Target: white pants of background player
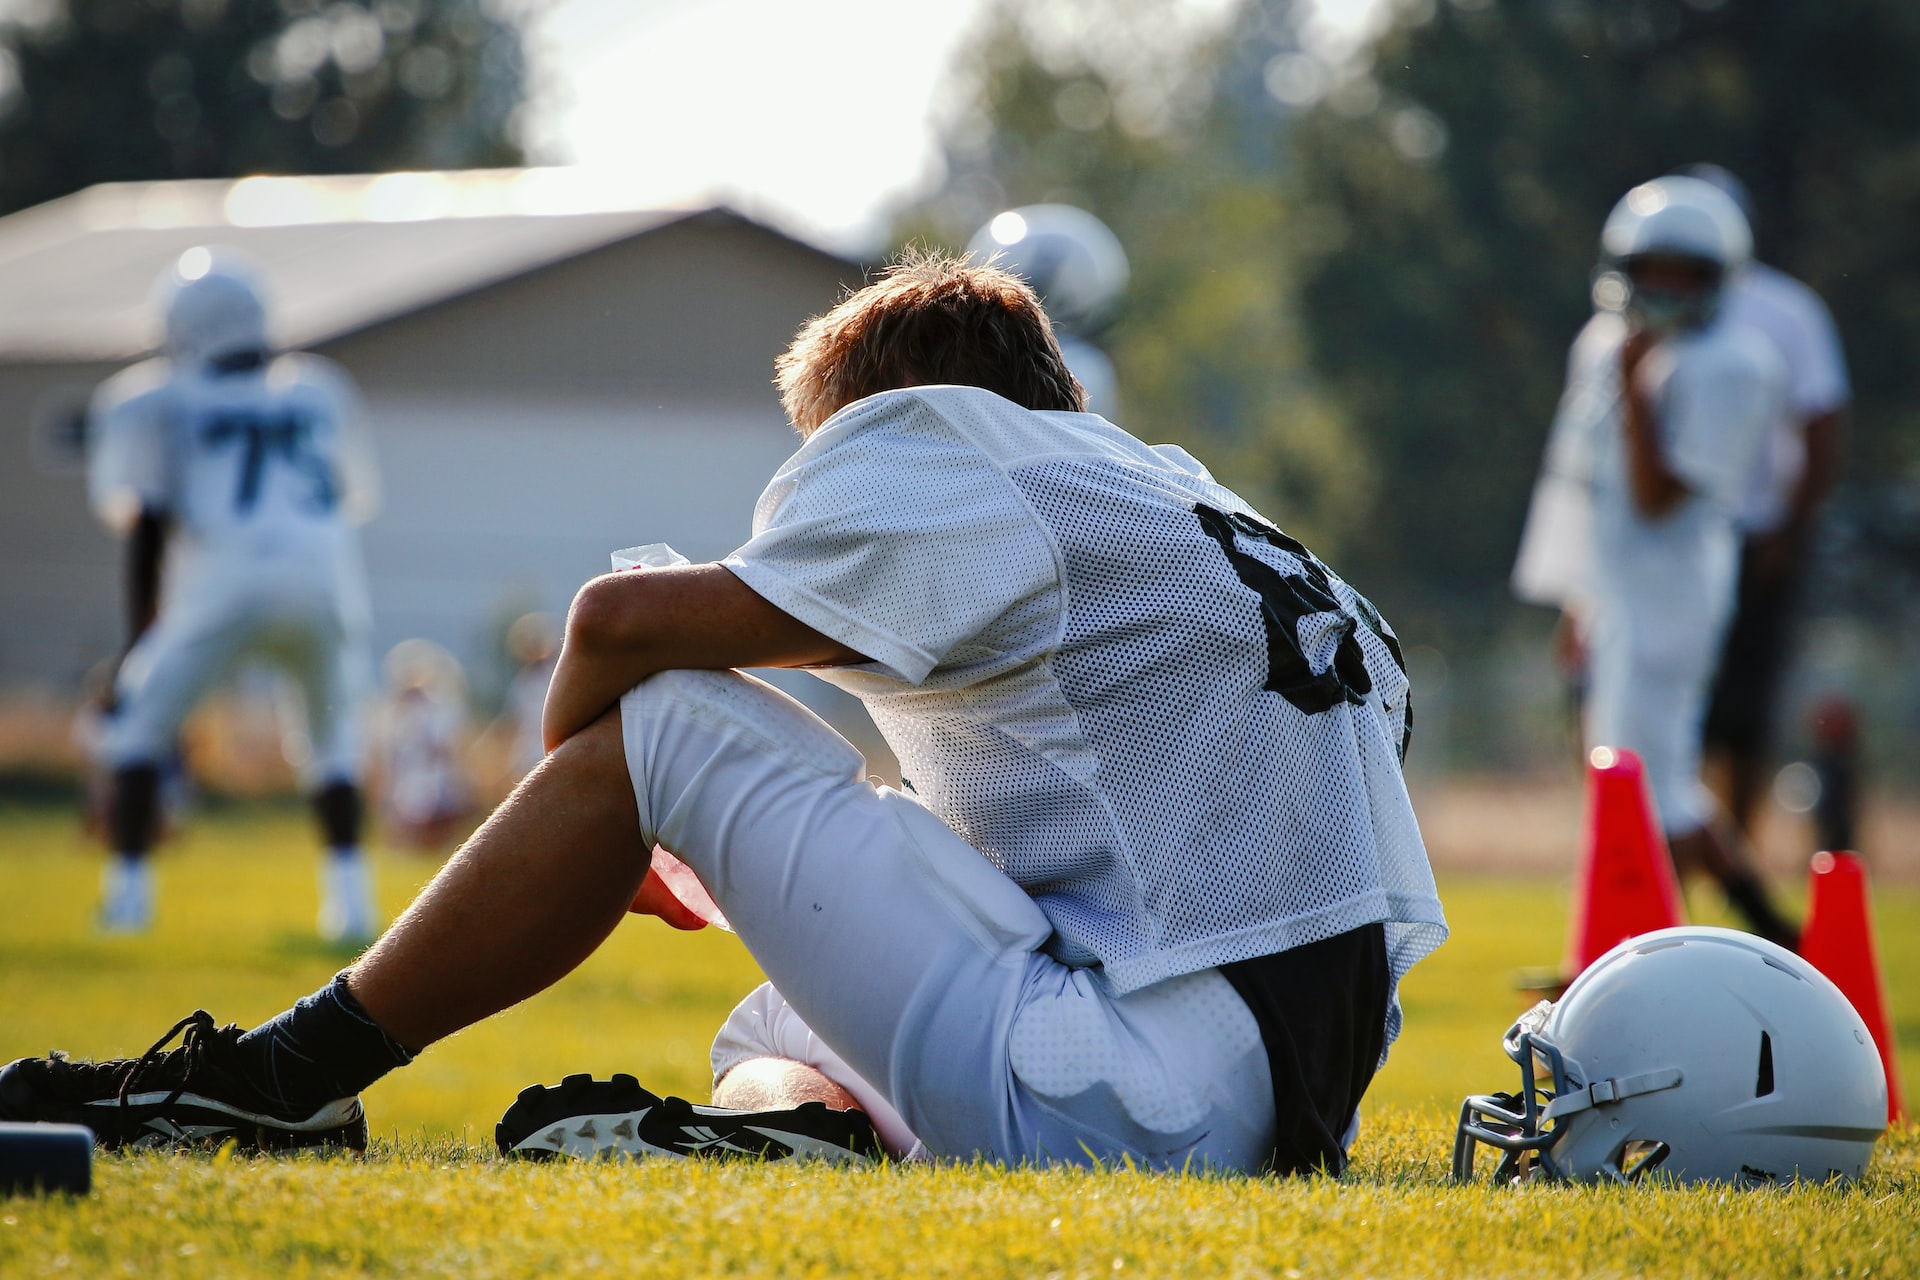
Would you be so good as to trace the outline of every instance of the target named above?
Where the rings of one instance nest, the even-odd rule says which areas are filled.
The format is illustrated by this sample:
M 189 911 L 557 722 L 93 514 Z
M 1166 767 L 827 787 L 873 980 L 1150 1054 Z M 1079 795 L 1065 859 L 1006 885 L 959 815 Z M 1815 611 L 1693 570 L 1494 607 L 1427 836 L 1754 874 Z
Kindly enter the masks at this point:
M 109 718 L 102 736 L 102 755 L 111 767 L 159 762 L 171 748 L 182 723 L 198 702 L 248 657 L 265 658 L 295 680 L 303 696 L 311 752 L 301 771 L 309 789 L 359 780 L 361 765 L 359 710 L 371 677 L 365 636 L 327 579 L 289 572 L 278 564 L 196 575 L 190 590 L 180 590 L 130 652 L 118 675 L 118 710 Z
M 1624 747 L 1638 753 L 1664 834 L 1673 838 L 1705 828 L 1717 805 L 1701 778 L 1701 734 L 1713 669 L 1724 624 L 1703 623 L 1695 635 L 1675 636 L 1661 633 L 1678 628 L 1652 626 L 1620 609 L 1597 618 L 1589 638 L 1591 658 L 1584 718 L 1587 747 Z
M 1256 1022 L 1222 975 L 1211 969 L 1112 998 L 1087 971 L 1067 968 L 1040 951 L 1052 931 L 1046 915 L 1022 889 L 906 794 L 867 782 L 859 752 L 803 706 L 763 683 L 735 673 L 675 671 L 656 676 L 627 693 L 620 706 L 642 833 L 692 866 L 771 981 L 735 1010 L 714 1048 L 719 1071 L 754 1055 L 791 1058 L 812 1064 L 867 1105 L 890 1149 L 904 1155 L 918 1143 L 932 1155 L 1078 1163 L 1126 1158 L 1157 1167 L 1255 1169 L 1267 1153 L 1275 1123 L 1270 1073 Z

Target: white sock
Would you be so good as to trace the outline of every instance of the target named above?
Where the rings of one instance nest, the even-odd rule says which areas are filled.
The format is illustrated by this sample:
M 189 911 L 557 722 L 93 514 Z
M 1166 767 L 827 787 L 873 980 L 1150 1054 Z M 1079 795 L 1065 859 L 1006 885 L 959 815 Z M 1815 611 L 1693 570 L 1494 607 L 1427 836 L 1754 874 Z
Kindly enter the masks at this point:
M 110 930 L 135 931 L 145 929 L 151 921 L 154 895 L 153 878 L 149 859 L 141 855 L 118 853 L 111 857 L 102 872 L 102 900 L 101 923 Z
M 320 867 L 321 902 L 318 920 L 319 934 L 330 940 L 370 940 L 378 931 L 378 913 L 374 898 L 371 872 L 367 861 L 357 847 L 329 850 Z

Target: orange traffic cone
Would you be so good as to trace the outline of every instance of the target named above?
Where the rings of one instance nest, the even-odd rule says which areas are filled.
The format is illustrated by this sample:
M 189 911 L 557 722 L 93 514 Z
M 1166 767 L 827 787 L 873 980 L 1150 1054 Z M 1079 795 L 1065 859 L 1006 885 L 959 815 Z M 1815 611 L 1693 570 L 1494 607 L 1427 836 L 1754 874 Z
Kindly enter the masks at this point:
M 1858 857 L 1850 853 L 1819 852 L 1811 860 L 1808 913 L 1801 937 L 1800 953 L 1847 996 L 1874 1039 L 1886 1073 L 1889 1122 L 1900 1120 L 1904 1115 L 1889 1017 L 1872 934 L 1865 869 Z
M 1639 934 L 1685 923 L 1683 901 L 1664 836 L 1656 821 L 1639 757 L 1632 750 L 1598 747 L 1589 756 L 1586 839 L 1577 875 L 1565 972 L 1569 981 L 1617 943 Z

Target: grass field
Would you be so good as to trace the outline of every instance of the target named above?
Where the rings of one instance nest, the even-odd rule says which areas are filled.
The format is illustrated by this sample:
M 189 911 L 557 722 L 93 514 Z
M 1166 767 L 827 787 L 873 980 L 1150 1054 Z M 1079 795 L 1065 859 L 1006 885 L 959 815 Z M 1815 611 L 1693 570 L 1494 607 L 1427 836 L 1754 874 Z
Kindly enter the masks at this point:
M 954 1166 L 898 1166 L 858 1171 L 660 1161 L 637 1165 L 520 1166 L 492 1156 L 491 1125 L 521 1085 L 575 1071 L 631 1071 L 655 1089 L 705 1098 L 707 1042 L 716 1023 L 758 975 L 738 941 L 724 934 L 677 935 L 649 921 L 630 921 L 588 965 L 545 996 L 439 1046 L 366 1094 L 377 1143 L 368 1161 L 160 1155 L 99 1158 L 91 1197 L 0 1200 L 0 1276 L 74 1275 L 1009 1275 L 1920 1275 L 1920 1129 L 1889 1135 L 1862 1185 L 1765 1191 L 1452 1187 L 1446 1178 L 1453 1115 L 1463 1093 L 1513 1085 L 1496 1039 L 1521 1005 L 1509 982 L 1515 969 L 1553 963 L 1563 942 L 1565 887 L 1540 879 L 1453 878 L 1442 885 L 1455 937 L 1406 984 L 1407 1031 L 1369 1097 L 1354 1169 L 1342 1183 Z M 249 1025 L 318 985 L 348 957 L 312 940 L 314 856 L 298 812 L 267 808 L 202 816 L 160 864 L 160 925 L 146 939 L 100 939 L 89 926 L 97 868 L 62 811 L 30 809 L 0 815 L 0 1061 L 58 1046 L 92 1057 L 136 1053 L 193 1007 Z M 1901 1043 L 1907 1097 L 1914 1098 L 1920 1051 L 1920 888 L 1882 886 L 1875 919 Z M 384 904 L 396 911 L 433 868 L 388 856 L 379 865 Z M 1696 918 L 1719 919 L 1701 894 Z

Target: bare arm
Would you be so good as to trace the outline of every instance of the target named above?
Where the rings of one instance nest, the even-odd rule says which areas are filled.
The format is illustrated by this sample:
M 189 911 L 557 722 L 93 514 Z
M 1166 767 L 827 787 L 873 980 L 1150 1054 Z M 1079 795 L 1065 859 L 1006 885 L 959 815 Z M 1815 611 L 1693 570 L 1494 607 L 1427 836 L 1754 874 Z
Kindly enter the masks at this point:
M 1803 426 L 1805 462 L 1801 476 L 1790 498 L 1788 514 L 1788 526 L 1801 532 L 1811 527 L 1815 514 L 1830 494 L 1838 478 L 1845 427 L 1844 411 L 1837 409 L 1808 418 Z
M 130 650 L 157 617 L 160 583 L 165 547 L 171 528 L 171 519 L 163 513 L 148 509 L 142 511 L 128 535 L 125 584 L 128 630 L 127 646 Z
M 826 666 L 863 662 L 869 659 L 818 632 L 772 605 L 719 564 L 622 571 L 591 580 L 575 595 L 543 716 L 543 738 L 549 751 L 598 719 L 632 686 L 663 670 Z
M 1654 335 L 1641 329 L 1630 334 L 1620 349 L 1620 379 L 1630 487 L 1636 509 L 1644 516 L 1655 519 L 1669 514 L 1692 490 L 1671 468 L 1661 447 L 1650 404 L 1635 375 L 1640 364 L 1657 341 Z
M 1815 517 L 1837 481 L 1844 420 L 1841 410 L 1809 417 L 1802 425 L 1805 454 L 1804 467 L 1787 500 L 1785 518 L 1778 528 L 1749 537 L 1744 571 L 1760 583 L 1780 583 L 1796 571 L 1806 555 Z
M 124 662 L 126 655 L 151 626 L 157 614 L 165 547 L 171 528 L 171 517 L 151 509 L 143 509 L 127 533 L 123 583 L 127 630 L 125 645 L 118 661 Z M 102 708 L 111 712 L 117 701 L 117 678 L 108 680 L 101 702 Z

